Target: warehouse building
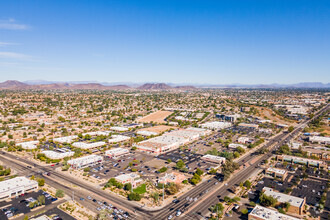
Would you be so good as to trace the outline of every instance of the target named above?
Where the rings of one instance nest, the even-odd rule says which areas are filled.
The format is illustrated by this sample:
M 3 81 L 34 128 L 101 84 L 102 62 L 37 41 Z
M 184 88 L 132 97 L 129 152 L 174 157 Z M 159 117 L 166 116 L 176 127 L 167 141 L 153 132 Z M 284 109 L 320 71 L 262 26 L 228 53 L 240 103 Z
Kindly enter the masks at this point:
M 253 209 L 248 216 L 248 219 L 251 220 L 299 220 L 299 218 L 297 218 L 284 214 L 280 213 L 276 210 L 275 210 L 257 205 L 253 208 Z
M 46 154 L 45 155 L 46 157 L 52 159 L 62 159 L 66 157 L 70 157 L 74 155 L 74 152 L 69 150 L 67 150 L 57 149 L 56 151 L 50 150 L 45 150 L 40 153 Z
M 76 139 L 79 137 L 75 135 L 71 135 L 73 136 L 69 136 L 56 138 L 53 139 L 54 142 L 65 143 L 71 143 Z
M 24 149 L 28 150 L 37 148 L 37 144 L 39 144 L 39 141 L 28 141 L 30 142 L 25 142 L 16 144 L 16 146 L 20 146 Z
M 86 135 L 95 136 L 99 136 L 104 135 L 105 136 L 109 135 L 110 131 L 97 131 L 93 132 L 89 132 L 81 134 L 84 136 Z
M 288 213 L 289 212 L 296 214 L 302 215 L 305 208 L 306 200 L 305 198 L 301 198 L 289 195 L 275 191 L 271 188 L 267 187 L 264 187 L 262 191 L 263 191 L 265 195 L 270 196 L 271 196 L 274 198 L 276 198 L 279 204 L 283 204 L 287 202 L 291 204 L 290 205 L 288 209 Z
M 309 141 L 313 143 L 325 144 L 329 145 L 330 143 L 330 137 L 316 136 L 311 136 L 310 138 L 309 136 Z
M 196 128 L 186 128 L 188 129 L 177 130 L 169 132 L 166 133 L 160 136 L 136 143 L 132 145 L 138 148 L 137 149 L 151 153 L 155 154 L 159 154 L 167 152 L 175 149 L 181 146 L 198 139 L 200 137 L 206 135 L 209 131 L 204 129 Z
M 76 169 L 85 168 L 83 167 L 91 166 L 102 163 L 103 161 L 103 157 L 98 155 L 90 155 L 86 156 L 74 159 L 67 161 L 67 162 L 72 168 Z
M 119 157 L 125 155 L 129 153 L 129 150 L 128 149 L 120 148 L 115 148 L 107 151 L 105 151 L 105 155 L 111 158 L 116 157 L 114 158 Z
M 216 121 L 212 122 L 207 122 L 201 125 L 202 128 L 205 128 L 213 130 L 218 130 L 227 128 L 232 126 L 232 123 L 228 122 L 221 122 Z
M 143 136 L 150 136 L 154 135 L 155 136 L 159 134 L 156 132 L 149 131 L 145 130 L 141 130 L 136 133 Z
M 115 143 L 122 142 L 126 141 L 130 139 L 130 137 L 122 135 L 113 135 L 112 134 L 111 139 L 108 140 L 109 143 Z
M 10 179 L 3 181 L 0 182 L 0 201 L 3 200 L 14 197 L 18 196 L 27 192 L 34 191 L 38 189 L 38 182 L 33 180 L 31 180 L 25 177 L 15 177 L 17 178 Z
M 82 149 L 90 149 L 106 145 L 106 142 L 101 141 L 99 142 L 90 143 L 80 142 L 76 142 L 72 144 L 72 146 Z
M 109 129 L 120 132 L 128 131 L 129 129 L 125 127 L 113 126 L 115 127 L 112 127 Z

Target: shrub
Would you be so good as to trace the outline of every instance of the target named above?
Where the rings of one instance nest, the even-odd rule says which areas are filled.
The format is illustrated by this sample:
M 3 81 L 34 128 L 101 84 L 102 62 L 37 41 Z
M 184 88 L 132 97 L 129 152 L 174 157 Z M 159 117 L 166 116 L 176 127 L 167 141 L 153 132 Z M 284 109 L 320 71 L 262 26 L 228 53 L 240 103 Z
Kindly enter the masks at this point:
M 65 195 L 63 190 L 59 189 L 57 189 L 56 192 L 55 196 L 58 198 L 63 198 L 64 196 Z
M 128 196 L 128 199 L 132 201 L 140 201 L 141 199 L 141 197 L 139 193 L 133 192 L 134 193 L 130 193 Z

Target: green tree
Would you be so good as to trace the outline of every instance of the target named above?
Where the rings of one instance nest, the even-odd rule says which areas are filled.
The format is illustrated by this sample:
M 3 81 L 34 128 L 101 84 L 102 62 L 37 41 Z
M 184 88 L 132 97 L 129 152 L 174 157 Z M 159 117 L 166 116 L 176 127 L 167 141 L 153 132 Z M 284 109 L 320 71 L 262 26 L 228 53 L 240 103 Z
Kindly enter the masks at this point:
M 178 169 L 182 169 L 185 165 L 185 163 L 180 159 L 176 164 L 176 168 Z
M 168 171 L 167 170 L 167 168 L 166 167 L 162 167 L 162 168 L 157 171 L 161 173 Z
M 198 168 L 197 167 L 196 174 L 198 174 L 199 176 L 203 175 L 204 172 Z
M 42 178 L 41 178 L 37 180 L 38 184 L 38 186 L 44 186 L 45 182 L 46 181 Z
M 288 129 L 289 132 L 292 132 L 294 129 L 293 125 L 292 127 L 291 125 Z
M 132 189 L 132 184 L 131 183 L 127 183 L 124 185 L 124 189 L 127 191 L 131 191 Z
M 264 194 L 262 194 L 259 199 L 260 199 L 260 204 L 267 207 L 272 206 L 274 207 L 276 205 L 277 201 L 277 199 L 271 196 L 268 196 Z
M 241 210 L 241 213 L 244 215 L 248 214 L 248 210 L 245 208 Z
M 247 180 L 244 182 L 244 186 L 248 188 L 246 189 L 250 189 L 250 188 L 252 184 L 249 180 Z

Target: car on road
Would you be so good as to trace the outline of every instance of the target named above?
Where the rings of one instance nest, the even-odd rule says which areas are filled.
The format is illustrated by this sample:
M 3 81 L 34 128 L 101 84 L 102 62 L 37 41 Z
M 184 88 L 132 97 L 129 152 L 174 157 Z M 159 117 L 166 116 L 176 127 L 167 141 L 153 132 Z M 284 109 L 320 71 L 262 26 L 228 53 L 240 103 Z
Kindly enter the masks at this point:
M 182 213 L 180 210 L 177 210 L 176 216 L 180 216 Z
M 172 202 L 176 204 L 180 202 L 178 199 L 173 200 Z
M 85 197 L 90 200 L 93 199 L 89 196 Z
M 168 220 L 172 219 L 173 217 L 174 216 L 170 215 L 168 216 Z

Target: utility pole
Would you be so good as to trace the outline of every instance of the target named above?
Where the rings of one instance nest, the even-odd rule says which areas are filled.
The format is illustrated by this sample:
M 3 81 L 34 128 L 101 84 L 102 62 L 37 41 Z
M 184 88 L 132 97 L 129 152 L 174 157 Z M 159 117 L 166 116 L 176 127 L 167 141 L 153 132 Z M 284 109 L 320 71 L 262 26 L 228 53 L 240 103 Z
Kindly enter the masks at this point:
M 164 199 L 165 191 L 164 190 L 166 182 L 167 176 L 167 174 L 165 174 L 163 185 L 163 205 L 164 203 Z

